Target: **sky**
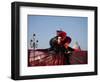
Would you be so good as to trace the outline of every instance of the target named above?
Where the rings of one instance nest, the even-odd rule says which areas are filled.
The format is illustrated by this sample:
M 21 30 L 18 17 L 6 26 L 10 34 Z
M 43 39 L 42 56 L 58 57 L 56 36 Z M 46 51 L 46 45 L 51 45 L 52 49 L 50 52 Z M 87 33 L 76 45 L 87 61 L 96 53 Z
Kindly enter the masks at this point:
M 32 36 L 34 32 L 36 35 L 36 39 L 39 40 L 38 44 L 38 48 L 44 48 L 42 49 L 48 48 L 50 47 L 49 43 L 50 39 L 54 37 L 55 35 L 56 37 L 56 30 L 61 29 L 67 33 L 67 36 L 71 37 L 72 41 L 70 45 L 70 48 L 71 46 L 72 48 L 76 41 L 78 42 L 81 48 L 81 49 L 86 50 L 88 49 L 87 46 L 88 48 L 87 43 L 88 41 L 87 40 L 88 36 L 87 38 L 88 34 L 87 36 L 88 32 L 88 18 L 86 17 L 79 17 L 71 16 L 73 17 L 69 16 L 55 16 L 39 15 L 28 15 L 28 49 L 30 46 L 30 39 L 32 39 Z

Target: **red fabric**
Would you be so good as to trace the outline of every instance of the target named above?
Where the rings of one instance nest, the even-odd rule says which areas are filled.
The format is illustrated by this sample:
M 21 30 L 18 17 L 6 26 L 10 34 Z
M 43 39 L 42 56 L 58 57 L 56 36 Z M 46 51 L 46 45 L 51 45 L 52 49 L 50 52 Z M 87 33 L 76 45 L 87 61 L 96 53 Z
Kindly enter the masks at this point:
M 60 65 L 64 65 L 64 63 L 66 60 L 66 59 L 63 54 L 55 53 L 56 54 L 51 54 L 47 51 L 49 50 L 44 49 L 46 50 L 42 49 L 40 50 L 39 48 L 39 50 L 35 50 L 35 55 L 33 54 L 33 50 L 28 50 L 28 66 L 49 66 Z M 88 54 L 87 51 L 75 51 L 71 54 L 73 55 L 70 55 L 70 63 L 71 65 L 76 64 L 87 64 L 88 63 L 87 59 L 88 60 L 87 56 L 88 58 Z
M 82 51 L 79 49 L 75 49 L 73 50 L 77 52 L 78 51 Z
M 58 36 L 62 37 L 62 38 L 66 36 L 67 36 L 66 32 L 62 31 L 64 32 L 60 32 Z

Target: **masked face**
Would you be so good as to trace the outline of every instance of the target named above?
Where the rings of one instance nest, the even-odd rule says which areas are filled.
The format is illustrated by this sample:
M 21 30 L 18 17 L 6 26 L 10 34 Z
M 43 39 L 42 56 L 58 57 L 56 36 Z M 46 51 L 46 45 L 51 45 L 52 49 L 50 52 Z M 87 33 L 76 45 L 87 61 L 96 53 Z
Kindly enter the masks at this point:
M 61 38 L 63 37 L 58 37 L 58 41 L 57 39 L 58 44 L 62 44 L 62 42 L 67 38 L 65 37 Z
M 62 43 L 61 42 L 61 37 L 58 37 L 58 44 Z

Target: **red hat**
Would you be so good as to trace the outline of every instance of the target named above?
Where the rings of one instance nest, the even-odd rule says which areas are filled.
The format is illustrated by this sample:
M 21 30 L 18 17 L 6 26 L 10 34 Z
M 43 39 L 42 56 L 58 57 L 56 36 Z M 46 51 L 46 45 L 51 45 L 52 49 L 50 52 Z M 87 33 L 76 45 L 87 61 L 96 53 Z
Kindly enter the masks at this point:
M 67 35 L 66 32 L 62 31 L 63 32 L 60 32 L 58 36 L 62 37 L 62 38 L 66 36 Z

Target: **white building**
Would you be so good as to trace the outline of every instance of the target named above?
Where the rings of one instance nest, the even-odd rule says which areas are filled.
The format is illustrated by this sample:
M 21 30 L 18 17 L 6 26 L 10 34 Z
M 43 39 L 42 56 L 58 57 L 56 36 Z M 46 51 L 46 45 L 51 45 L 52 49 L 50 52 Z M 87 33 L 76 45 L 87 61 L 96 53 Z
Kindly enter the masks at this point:
M 79 46 L 78 42 L 75 42 L 74 46 L 72 47 L 76 50 L 81 50 L 80 45 Z

